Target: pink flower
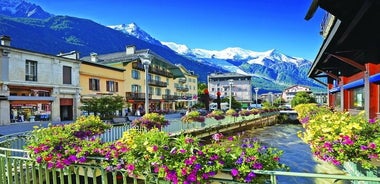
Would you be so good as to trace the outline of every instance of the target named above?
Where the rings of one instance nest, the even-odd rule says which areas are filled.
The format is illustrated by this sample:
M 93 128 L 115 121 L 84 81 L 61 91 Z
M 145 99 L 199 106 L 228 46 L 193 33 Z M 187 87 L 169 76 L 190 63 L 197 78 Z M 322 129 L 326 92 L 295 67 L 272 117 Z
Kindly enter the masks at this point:
M 369 142 L 368 148 L 372 149 L 376 149 L 376 144 L 372 142 L 370 144 Z

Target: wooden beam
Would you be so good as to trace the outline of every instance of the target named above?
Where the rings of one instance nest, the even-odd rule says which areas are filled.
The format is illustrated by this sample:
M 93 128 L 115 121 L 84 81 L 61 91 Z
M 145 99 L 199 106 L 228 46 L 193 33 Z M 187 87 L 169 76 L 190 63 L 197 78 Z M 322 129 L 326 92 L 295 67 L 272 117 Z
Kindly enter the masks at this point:
M 319 71 L 324 73 L 330 77 L 339 81 L 340 79 L 338 76 L 330 72 L 321 70 L 322 69 L 316 69 Z
M 355 61 L 349 58 L 345 57 L 332 54 L 330 54 L 331 56 L 336 58 L 356 68 L 357 68 L 362 71 L 366 71 L 366 69 L 364 65 L 362 65 Z

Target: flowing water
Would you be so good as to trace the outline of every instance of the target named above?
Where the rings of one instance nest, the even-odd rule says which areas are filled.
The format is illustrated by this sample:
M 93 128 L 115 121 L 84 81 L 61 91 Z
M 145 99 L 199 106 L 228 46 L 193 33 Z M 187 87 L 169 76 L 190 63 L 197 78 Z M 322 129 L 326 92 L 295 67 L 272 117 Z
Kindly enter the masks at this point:
M 290 167 L 290 171 L 295 172 L 312 173 L 335 174 L 342 174 L 345 172 L 339 168 L 327 163 L 320 161 L 315 160 L 308 145 L 301 140 L 297 135 L 297 132 L 303 130 L 302 126 L 298 124 L 279 124 L 276 125 L 253 129 L 245 132 L 245 134 L 251 137 L 256 137 L 263 143 L 271 147 L 275 147 L 284 151 L 280 161 Z M 315 179 L 303 177 L 278 176 L 278 183 L 281 184 L 327 184 L 334 183 L 334 179 Z M 347 183 L 349 182 L 337 181 L 335 183 Z

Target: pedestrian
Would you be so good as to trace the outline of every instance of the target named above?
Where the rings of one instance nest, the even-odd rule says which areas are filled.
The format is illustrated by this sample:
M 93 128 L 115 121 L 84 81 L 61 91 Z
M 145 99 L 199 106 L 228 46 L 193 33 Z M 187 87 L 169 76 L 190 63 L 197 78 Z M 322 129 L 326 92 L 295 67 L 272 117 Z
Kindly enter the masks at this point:
M 188 108 L 185 115 L 187 115 L 191 112 L 191 108 Z

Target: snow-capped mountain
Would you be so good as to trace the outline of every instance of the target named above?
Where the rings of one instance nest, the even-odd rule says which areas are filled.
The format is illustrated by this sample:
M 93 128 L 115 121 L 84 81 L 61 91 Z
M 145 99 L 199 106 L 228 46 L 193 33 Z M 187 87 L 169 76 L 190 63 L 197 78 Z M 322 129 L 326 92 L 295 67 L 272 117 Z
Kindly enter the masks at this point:
M 150 36 L 140 28 L 138 28 L 136 24 L 132 23 L 130 27 L 125 25 L 115 26 L 110 27 L 124 32 L 125 33 L 154 44 L 169 48 L 177 53 L 190 59 L 209 66 L 219 67 L 227 71 L 250 75 L 254 76 L 256 82 L 261 83 L 269 88 L 275 86 L 282 86 L 285 88 L 296 84 L 308 86 L 321 86 L 313 80 L 307 77 L 307 73 L 312 63 L 305 59 L 297 57 L 292 57 L 282 53 L 277 48 L 262 52 L 258 52 L 244 49 L 237 47 L 232 47 L 221 50 L 210 50 L 198 48 L 190 48 L 185 45 L 172 42 L 160 42 Z
M 1 0 L 0 3 L 0 14 L 1 14 L 14 17 L 29 18 L 33 18 L 44 19 L 53 16 L 52 14 L 46 12 L 39 6 L 32 3 L 30 3 L 24 0 Z
M 137 38 L 153 44 L 162 46 L 161 42 L 157 40 L 152 37 L 138 26 L 137 25 L 136 23 L 132 23 L 128 24 L 125 24 L 106 26 L 113 29 L 118 30 L 124 33 L 128 34 Z

